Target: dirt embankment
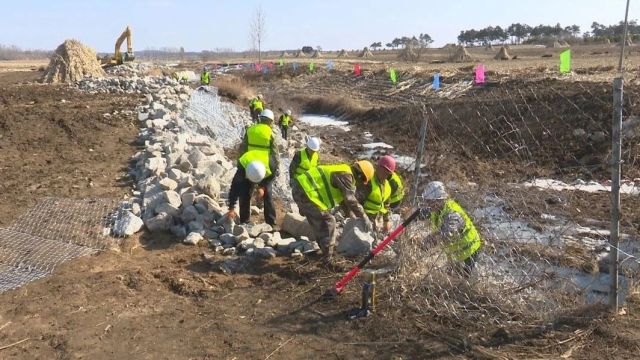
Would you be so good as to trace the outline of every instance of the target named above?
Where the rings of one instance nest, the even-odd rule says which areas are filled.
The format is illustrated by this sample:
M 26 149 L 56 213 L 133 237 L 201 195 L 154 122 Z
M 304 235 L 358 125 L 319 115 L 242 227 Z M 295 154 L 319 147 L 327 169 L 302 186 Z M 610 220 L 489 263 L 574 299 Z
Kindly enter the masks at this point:
M 47 196 L 70 197 L 120 197 L 130 190 L 125 177 L 128 158 L 136 151 L 132 145 L 138 130 L 135 115 L 131 112 L 139 101 L 136 96 L 120 95 L 89 95 L 78 92 L 66 86 L 18 85 L 14 83 L 32 78 L 33 73 L 3 73 L 4 82 L 0 82 L 0 171 L 2 178 L 0 185 L 0 226 L 6 226 L 17 216 L 35 204 L 38 199 Z

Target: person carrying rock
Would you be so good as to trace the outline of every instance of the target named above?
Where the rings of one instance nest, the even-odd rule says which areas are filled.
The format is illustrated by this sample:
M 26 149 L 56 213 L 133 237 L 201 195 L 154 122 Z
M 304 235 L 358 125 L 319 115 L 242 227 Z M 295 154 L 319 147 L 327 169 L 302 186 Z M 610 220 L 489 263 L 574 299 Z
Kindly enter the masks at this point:
M 204 67 L 202 71 L 200 79 L 201 83 L 201 85 L 206 86 L 208 86 L 210 83 L 210 74 L 206 67 Z
M 249 108 L 252 120 L 255 122 L 259 120 L 259 117 L 261 113 L 264 109 L 266 104 L 265 103 L 262 94 L 258 94 L 258 95 L 250 100 L 249 104 Z
M 247 223 L 250 221 L 251 209 L 251 197 L 256 185 L 264 200 L 264 212 L 265 222 L 270 225 L 275 225 L 276 219 L 276 214 L 272 194 L 272 185 L 276 175 L 272 169 L 277 169 L 272 157 L 268 152 L 260 150 L 252 150 L 245 153 L 239 158 L 237 170 L 232 181 L 229 193 L 227 218 L 232 219 L 236 218 L 235 206 L 239 199 L 240 223 Z
M 301 214 L 306 217 L 313 230 L 314 235 L 321 249 L 323 260 L 328 266 L 333 266 L 335 261 L 333 258 L 336 240 L 336 220 L 331 211 L 339 206 L 346 208 L 356 216 L 363 219 L 365 224 L 365 231 L 371 231 L 372 225 L 356 197 L 356 187 L 368 182 L 374 177 L 374 167 L 369 161 L 361 160 L 351 165 L 347 164 L 319 165 L 296 177 L 292 185 L 292 194 Z
M 308 137 L 305 148 L 298 150 L 295 154 L 290 164 L 289 173 L 290 183 L 292 183 L 296 176 L 300 175 L 313 168 L 318 166 L 319 158 L 319 152 L 321 144 L 321 140 L 317 137 Z
M 286 110 L 279 118 L 279 123 L 281 130 L 283 138 L 286 140 L 288 139 L 288 128 L 292 121 L 292 111 L 290 110 Z
M 430 242 L 435 242 L 437 236 L 445 239 L 446 245 L 445 252 L 448 258 L 460 272 L 463 277 L 468 278 L 475 266 L 476 260 L 481 244 L 480 235 L 472 221 L 460 204 L 454 200 L 450 198 L 443 183 L 438 181 L 431 181 L 427 186 L 423 193 L 422 198 L 427 201 L 427 205 L 431 210 L 429 217 L 432 229 L 435 236 Z
M 377 232 L 377 218 L 382 214 L 383 222 L 383 232 L 388 233 L 391 229 L 391 224 L 389 216 L 389 201 L 391 194 L 391 187 L 388 181 L 397 166 L 394 158 L 386 154 L 378 159 L 375 169 L 375 174 L 371 180 L 360 191 L 363 207 L 367 215 L 373 224 L 374 232 Z

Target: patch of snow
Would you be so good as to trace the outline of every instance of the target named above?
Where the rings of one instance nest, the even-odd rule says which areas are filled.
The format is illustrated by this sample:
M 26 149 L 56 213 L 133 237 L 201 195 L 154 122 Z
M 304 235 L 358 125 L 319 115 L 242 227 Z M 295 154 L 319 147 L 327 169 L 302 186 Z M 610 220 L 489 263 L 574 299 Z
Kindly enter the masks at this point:
M 372 143 L 362 144 L 363 147 L 370 149 L 382 148 L 387 149 L 391 149 L 395 148 L 393 146 L 383 142 L 374 142 Z
M 578 190 L 592 193 L 603 192 L 611 192 L 611 186 L 602 184 L 594 181 L 585 182 L 581 180 L 577 180 L 574 184 L 568 184 L 558 180 L 541 178 L 526 182 L 525 181 L 522 185 L 526 187 L 534 187 L 559 191 L 567 190 L 571 191 Z M 621 183 L 620 192 L 624 194 L 636 195 L 640 195 L 640 186 L 636 186 L 633 182 Z
M 345 131 L 350 131 L 349 124 L 347 121 L 341 121 L 336 119 L 335 117 L 323 115 L 303 114 L 299 119 L 301 122 L 311 126 L 321 127 L 328 126 L 333 126 L 341 129 Z

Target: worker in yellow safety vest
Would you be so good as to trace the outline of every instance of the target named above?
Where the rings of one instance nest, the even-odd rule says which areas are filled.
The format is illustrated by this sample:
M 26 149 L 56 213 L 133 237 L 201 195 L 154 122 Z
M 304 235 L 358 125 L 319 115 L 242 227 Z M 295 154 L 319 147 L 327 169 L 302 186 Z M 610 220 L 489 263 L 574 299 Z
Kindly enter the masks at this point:
M 389 178 L 388 181 L 391 188 L 391 194 L 389 200 L 389 209 L 396 209 L 400 204 L 405 195 L 403 182 L 397 171 L 394 171 Z
M 287 140 L 288 138 L 288 129 L 290 125 L 292 122 L 292 112 L 291 110 L 287 110 L 280 116 L 279 120 L 279 124 L 281 129 L 283 139 Z
M 336 220 L 331 211 L 340 206 L 365 221 L 365 231 L 371 231 L 372 225 L 356 197 L 356 188 L 362 184 L 370 182 L 374 175 L 374 167 L 369 161 L 361 160 L 351 165 L 347 164 L 319 165 L 297 176 L 292 185 L 292 194 L 301 214 L 306 217 L 312 229 L 314 236 L 320 247 L 324 263 L 335 269 L 335 265 L 333 257 L 336 240 Z
M 249 104 L 249 108 L 252 120 L 255 122 L 259 120 L 259 116 L 263 110 L 264 110 L 266 105 L 262 94 L 258 94 L 258 95 L 250 100 Z
M 295 178 L 295 177 L 304 173 L 312 168 L 318 166 L 319 158 L 319 152 L 321 144 L 321 140 L 317 137 L 308 137 L 306 144 L 306 147 L 296 152 L 291 162 L 289 169 L 289 177 L 291 183 Z
M 389 155 L 385 155 L 378 159 L 375 169 L 375 176 L 363 189 L 360 196 L 364 209 L 372 223 L 375 232 L 377 232 L 377 218 L 381 215 L 383 219 L 383 229 L 385 233 L 389 232 L 391 228 L 389 206 L 389 201 L 391 194 L 391 187 L 388 181 L 391 175 L 395 170 L 396 164 L 395 159 Z
M 453 262 L 457 268 L 461 270 L 461 274 L 465 277 L 469 277 L 475 265 L 481 244 L 480 234 L 471 219 L 459 203 L 450 198 L 443 183 L 438 181 L 433 181 L 428 184 L 422 196 L 431 210 L 430 221 L 434 235 L 439 236 L 445 239 L 446 243 L 445 251 L 449 260 Z
M 273 158 L 269 156 L 268 152 L 260 150 L 253 150 L 245 153 L 239 158 L 237 169 L 232 181 L 229 193 L 227 217 L 233 219 L 237 216 L 235 210 L 235 206 L 239 199 L 240 223 L 246 223 L 250 221 L 251 209 L 251 195 L 256 187 L 262 194 L 264 201 L 264 214 L 265 222 L 271 225 L 275 225 L 276 220 L 272 194 L 272 184 L 275 177 L 274 170 L 276 165 L 273 162 Z
M 206 67 L 202 70 L 200 81 L 201 79 L 201 85 L 206 86 L 208 86 L 210 83 L 210 74 Z
M 272 126 L 274 119 L 274 114 L 270 109 L 264 109 L 259 116 L 259 122 L 247 128 L 242 142 L 240 148 L 240 159 L 247 153 L 256 151 L 261 153 L 262 156 L 268 159 L 270 170 L 274 176 L 269 176 L 259 183 L 257 189 L 259 197 L 264 200 L 264 211 L 265 221 L 269 224 L 274 225 L 276 221 L 276 213 L 273 201 L 272 184 L 279 171 L 279 155 L 273 135 L 272 130 Z M 250 199 L 243 202 L 244 197 L 240 198 L 240 218 L 241 222 L 248 222 L 250 217 Z M 254 187 L 248 188 L 245 181 L 241 194 L 244 196 L 244 190 L 248 189 L 249 197 L 253 191 Z M 241 166 L 238 165 L 239 172 Z M 239 177 L 242 178 L 240 173 Z

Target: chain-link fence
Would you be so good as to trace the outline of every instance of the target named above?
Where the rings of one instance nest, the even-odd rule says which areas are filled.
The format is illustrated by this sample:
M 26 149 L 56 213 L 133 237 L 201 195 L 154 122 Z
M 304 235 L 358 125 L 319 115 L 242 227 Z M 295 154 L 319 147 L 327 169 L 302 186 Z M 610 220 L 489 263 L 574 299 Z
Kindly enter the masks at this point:
M 610 213 L 611 125 L 613 113 L 612 85 L 604 83 L 583 83 L 563 79 L 532 82 L 514 81 L 474 88 L 461 98 L 429 103 L 425 114 L 392 124 L 400 137 L 413 140 L 400 142 L 407 151 L 416 147 L 421 122 L 427 120 L 426 175 L 420 181 L 418 195 L 429 180 L 439 180 L 445 183 L 451 197 L 464 207 L 481 233 L 482 245 L 470 276 L 466 276 L 456 261 L 448 259 L 445 249 L 451 238 L 440 235 L 426 219 L 414 226 L 399 242 L 401 265 L 392 296 L 428 316 L 481 328 L 487 325 L 528 327 L 548 324 L 570 313 L 572 317 L 593 316 L 594 312 L 579 312 L 608 302 L 611 281 L 609 272 L 610 234 Z M 633 115 L 638 111 L 636 86 L 625 88 L 624 117 L 628 121 L 624 127 L 623 158 L 622 215 L 619 250 L 619 300 L 621 304 L 633 292 L 640 273 L 637 201 L 640 183 L 634 183 L 640 176 L 637 166 L 639 145 Z M 418 198 L 418 206 L 428 206 Z

